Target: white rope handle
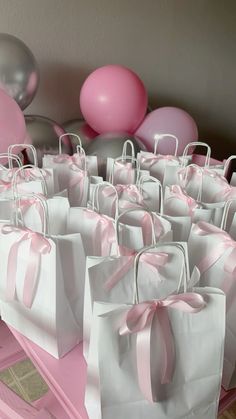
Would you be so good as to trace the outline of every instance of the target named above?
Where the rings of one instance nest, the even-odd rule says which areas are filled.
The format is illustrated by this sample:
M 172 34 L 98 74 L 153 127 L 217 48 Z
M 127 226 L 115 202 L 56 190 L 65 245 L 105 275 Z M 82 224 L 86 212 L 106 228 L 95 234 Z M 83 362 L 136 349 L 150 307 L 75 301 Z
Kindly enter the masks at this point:
M 58 138 L 59 146 L 59 154 L 62 154 L 62 139 L 65 137 L 72 136 L 76 138 L 80 146 L 82 147 L 82 142 L 79 136 L 80 135 L 78 135 L 74 133 L 65 133 L 59 136 L 61 137 Z
M 32 145 L 30 144 L 26 144 L 20 143 L 22 144 L 13 144 L 8 147 L 8 155 L 11 155 L 13 151 L 13 149 L 18 147 L 27 148 L 32 152 L 33 160 L 33 164 L 34 166 L 38 166 L 38 161 L 36 148 Z M 11 163 L 12 165 L 12 162 Z M 12 166 L 11 167 L 12 169 Z
M 22 162 L 19 156 L 11 153 L 12 154 L 6 153 L 0 153 L 0 159 L 8 159 L 8 168 L 1 164 L 0 165 L 1 168 L 7 171 L 8 170 L 13 168 L 13 166 L 12 162 L 15 161 L 17 163 L 18 167 L 20 167 L 22 166 Z
M 82 170 L 87 171 L 87 167 L 86 154 L 84 149 L 80 144 L 76 146 L 76 155 L 77 153 L 80 157 L 82 154 L 84 161 L 84 169 Z
M 144 254 L 153 249 L 157 249 L 157 251 L 160 247 L 167 246 L 172 246 L 179 249 L 180 250 L 183 257 L 183 271 L 181 272 L 180 279 L 178 286 L 177 292 L 178 294 L 183 281 L 184 290 L 185 294 L 187 291 L 187 287 L 190 280 L 189 275 L 188 277 L 187 261 L 187 257 L 184 246 L 179 243 L 169 242 L 165 242 L 167 243 L 158 243 L 153 246 L 146 247 L 139 252 L 135 257 L 134 262 L 134 285 L 133 304 L 138 304 L 139 302 L 138 280 L 138 272 L 140 257 Z
M 134 170 L 137 170 L 137 179 L 139 178 L 140 166 L 140 162 L 135 158 L 132 157 L 134 156 L 130 156 L 126 155 L 127 156 L 121 156 L 113 160 L 112 165 L 112 166 L 109 177 L 109 182 L 113 184 L 114 182 L 114 173 L 115 163 L 119 161 L 125 162 L 123 161 L 131 160 L 131 163 L 134 164 Z
M 130 213 L 140 211 L 145 213 L 149 215 L 150 219 L 152 236 L 152 245 L 156 244 L 155 228 L 154 223 L 153 216 L 152 212 L 143 208 L 129 208 L 116 217 L 115 222 L 116 240 L 116 241 L 119 246 L 119 225 L 122 217 L 127 214 Z
M 203 168 L 195 164 L 191 164 L 182 169 L 180 170 L 184 170 L 183 184 L 181 185 L 185 190 L 187 186 L 187 176 L 190 168 L 192 167 L 196 168 L 196 173 L 201 173 L 201 182 L 199 182 L 199 186 L 197 198 L 196 200 L 199 202 L 201 202 L 202 197 L 203 183 Z
M 128 144 L 131 148 L 131 155 L 134 160 L 135 158 L 135 151 L 133 142 L 131 140 L 127 139 L 124 143 L 123 145 L 122 156 L 121 156 L 124 160 L 127 155 L 127 150 Z
M 235 199 L 231 199 L 227 201 L 224 207 L 221 223 L 220 228 L 223 230 L 225 230 L 227 225 L 228 217 L 230 208 L 232 204 L 232 203 L 236 203 L 236 197 Z
M 164 198 L 163 187 L 160 181 L 156 178 L 152 176 L 148 175 L 142 175 L 139 179 L 137 183 L 137 186 L 141 194 L 142 192 L 142 187 L 145 182 L 149 181 L 153 182 L 157 184 L 159 188 L 159 209 L 160 210 L 156 211 L 160 213 L 160 215 L 163 215 L 163 206 Z
M 182 158 L 183 158 L 182 162 L 182 166 L 186 165 L 185 164 L 186 158 L 188 154 L 190 148 L 193 147 L 197 146 L 201 146 L 206 148 L 206 152 L 205 161 L 204 167 L 209 167 L 211 154 L 211 150 L 210 146 L 206 143 L 205 142 L 201 142 L 195 141 L 197 142 L 191 142 L 187 144 L 183 152 Z
M 39 172 L 39 176 L 41 179 L 43 191 L 43 193 L 46 197 L 48 195 L 47 186 L 46 182 L 41 169 L 40 169 L 36 166 L 32 165 L 28 164 L 30 165 L 25 165 L 16 170 L 13 176 L 12 181 L 13 197 L 16 198 L 18 197 L 18 193 L 17 182 L 18 177 L 22 171 L 25 177 L 25 175 L 24 170 L 29 168 L 35 170 L 35 168 L 38 174 Z
M 95 186 L 92 198 L 92 210 L 93 210 L 100 213 L 99 196 L 98 198 L 99 190 L 102 188 L 106 188 L 110 187 L 114 192 L 115 196 L 115 220 L 117 216 L 118 218 L 119 210 L 119 198 L 118 193 L 114 185 L 106 181 L 99 183 Z
M 178 149 L 179 143 L 178 139 L 175 135 L 166 133 L 168 134 L 158 134 L 155 136 L 154 143 L 154 153 L 156 156 L 157 152 L 157 148 L 160 141 L 165 140 L 166 143 L 167 139 L 168 138 L 175 141 L 175 147 L 174 156 L 177 156 Z
M 236 159 L 236 155 L 232 155 L 225 161 L 224 165 L 223 176 L 225 177 L 227 173 L 229 166 L 231 162 L 231 161 Z
M 21 222 L 24 227 L 24 221 L 21 209 L 21 201 L 25 199 L 26 198 L 33 198 L 34 200 L 39 202 L 42 208 L 43 217 L 42 224 L 42 233 L 44 237 L 48 234 L 49 234 L 49 220 L 48 207 L 47 203 L 46 198 L 41 195 L 33 193 L 25 193 L 21 195 L 16 197 L 15 197 L 14 201 L 15 201 L 16 210 L 15 215 L 15 222 L 16 226 L 19 226 L 19 221 L 22 221 Z M 22 220 L 18 219 L 20 214 L 21 219 Z

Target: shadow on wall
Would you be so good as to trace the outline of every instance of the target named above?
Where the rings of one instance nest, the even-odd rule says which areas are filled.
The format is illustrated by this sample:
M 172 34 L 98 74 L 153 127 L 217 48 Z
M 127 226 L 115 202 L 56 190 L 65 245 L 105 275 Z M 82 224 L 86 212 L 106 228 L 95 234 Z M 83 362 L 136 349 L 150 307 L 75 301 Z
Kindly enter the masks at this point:
M 80 90 L 84 81 L 88 75 L 93 69 L 77 67 L 68 65 L 62 62 L 58 62 L 56 63 L 42 63 L 40 70 L 40 86 L 34 103 L 37 107 L 37 113 L 55 120 L 60 123 L 63 121 L 81 117 L 79 101 Z M 29 108 L 27 110 L 27 114 L 34 112 Z

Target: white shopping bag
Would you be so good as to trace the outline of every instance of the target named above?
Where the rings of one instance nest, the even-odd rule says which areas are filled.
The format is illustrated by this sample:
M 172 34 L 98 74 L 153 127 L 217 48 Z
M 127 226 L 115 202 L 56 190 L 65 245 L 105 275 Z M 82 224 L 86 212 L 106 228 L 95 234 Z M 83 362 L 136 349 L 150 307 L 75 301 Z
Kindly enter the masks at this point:
M 167 169 L 164 174 L 163 182 L 163 186 L 165 187 L 169 185 L 178 184 L 179 184 L 179 172 L 181 173 L 184 168 L 191 163 L 192 158 L 191 154 L 189 155 L 190 151 L 197 146 L 201 146 L 206 148 L 206 152 L 205 161 L 204 167 L 208 166 L 210 158 L 211 153 L 211 149 L 208 144 L 201 142 L 192 142 L 188 144 L 187 144 L 184 150 L 183 154 L 180 158 L 179 157 L 180 161 L 178 165 L 168 165 Z
M 180 167 L 182 160 L 177 156 L 178 148 L 178 141 L 177 137 L 171 134 L 160 134 L 155 141 L 154 146 L 154 153 L 143 151 L 137 154 L 137 159 L 140 165 L 140 168 L 150 171 L 150 175 L 158 179 L 162 184 L 164 177 L 165 173 L 168 169 L 169 166 L 175 166 Z M 166 142 L 169 140 L 174 140 L 175 146 L 175 150 L 173 155 L 166 155 L 158 154 L 158 145 L 161 140 L 163 140 Z
M 60 358 L 74 347 L 82 339 L 82 323 L 85 258 L 80 234 L 70 234 L 50 236 L 45 234 L 46 216 L 44 216 L 44 230 L 43 234 L 35 232 L 24 227 L 17 227 L 13 225 L 1 225 L 0 238 L 0 253 L 1 257 L 0 272 L 0 282 L 1 316 L 4 321 L 56 358 Z
M 134 291 L 134 264 L 136 255 L 130 256 L 115 256 L 103 258 L 88 257 L 86 264 L 85 289 L 84 306 L 83 335 L 83 348 L 85 359 L 88 357 L 88 352 L 92 319 L 93 305 L 95 301 L 99 301 L 113 303 L 132 303 Z M 148 299 L 159 298 L 164 298 L 180 289 L 182 284 L 187 288 L 189 281 L 189 272 L 187 248 L 186 243 L 159 243 L 151 247 L 148 247 L 143 250 L 141 255 L 137 279 L 139 286 L 139 300 L 144 301 Z M 194 272 L 195 281 L 199 281 L 199 276 Z
M 55 172 L 54 173 L 53 169 L 48 168 L 47 170 L 41 170 L 42 175 L 43 174 L 45 182 L 47 187 L 47 191 L 49 195 L 53 195 L 58 192 L 59 192 L 59 188 L 58 179 Z M 38 160 L 36 148 L 33 145 L 29 144 L 13 144 L 8 147 L 8 155 L 11 156 L 13 152 L 14 149 L 19 152 L 23 149 L 26 149 L 27 153 L 30 152 L 32 156 L 32 165 L 38 167 Z M 38 180 L 38 171 L 32 170 L 31 175 L 32 179 L 37 180 Z M 10 166 L 13 170 L 12 162 L 10 162 Z
M 156 241 L 172 241 L 172 231 L 170 222 L 160 215 L 141 208 L 132 208 L 126 210 L 117 217 L 115 221 L 117 235 L 117 239 L 119 246 L 119 253 L 123 255 L 130 255 L 146 246 L 149 246 L 156 243 Z
M 74 207 L 69 209 L 67 220 L 67 228 L 70 233 L 80 233 L 82 238 L 85 254 L 87 256 L 106 256 L 110 255 L 114 251 L 116 251 L 116 235 L 114 223 L 113 219 L 109 217 L 99 213 L 93 209 L 81 207 Z
M 213 286 L 222 289 L 226 295 L 226 331 L 223 378 L 222 383 L 225 389 L 236 387 L 236 328 L 235 324 L 236 308 L 236 283 L 235 279 L 236 261 L 236 242 L 230 237 L 228 233 L 217 227 L 204 222 L 200 222 L 193 226 L 190 234 L 188 243 L 189 249 L 190 264 L 191 268 L 196 265 L 199 269 L 201 273 L 200 286 Z
M 123 418 L 142 419 L 146 418 L 151 419 L 217 419 L 221 383 L 225 329 L 225 297 L 221 290 L 210 288 L 197 288 L 191 293 L 171 295 L 165 299 L 148 301 L 134 305 L 95 303 L 88 362 L 87 384 L 85 398 L 85 404 L 89 417 L 95 419 L 118 419 Z
M 139 164 L 135 156 L 135 152 L 134 147 L 132 141 L 126 140 L 123 146 L 122 155 L 115 159 L 111 158 L 107 158 L 106 173 L 106 180 L 114 185 L 119 184 L 135 184 L 139 176 L 139 171 L 140 169 Z M 131 148 L 131 155 L 127 155 L 127 148 L 128 144 Z

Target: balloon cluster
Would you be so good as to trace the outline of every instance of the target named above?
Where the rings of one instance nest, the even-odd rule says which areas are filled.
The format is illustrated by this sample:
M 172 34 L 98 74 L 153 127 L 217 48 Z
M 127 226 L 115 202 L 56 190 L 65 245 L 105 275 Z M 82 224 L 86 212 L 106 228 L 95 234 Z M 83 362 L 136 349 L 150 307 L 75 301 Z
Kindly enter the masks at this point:
M 153 151 L 154 141 L 162 134 L 171 134 L 176 136 L 179 141 L 179 146 L 178 153 L 181 155 L 187 143 L 198 140 L 198 131 L 196 123 L 188 113 L 181 109 L 174 107 L 165 107 L 150 111 L 146 116 L 147 110 L 147 93 L 144 84 L 134 72 L 122 66 L 116 65 L 109 65 L 99 68 L 91 73 L 85 81 L 82 87 L 80 95 L 80 105 L 81 111 L 87 123 L 91 126 L 93 130 L 100 134 L 87 149 L 88 154 L 106 154 L 114 149 L 114 144 L 111 148 L 111 138 L 117 144 L 116 149 L 120 140 L 119 132 L 123 132 L 122 138 L 132 135 L 136 137 L 131 139 L 135 141 L 139 140 L 139 147 L 145 147 L 149 150 Z M 158 151 L 163 154 L 171 154 L 170 142 L 162 142 Z

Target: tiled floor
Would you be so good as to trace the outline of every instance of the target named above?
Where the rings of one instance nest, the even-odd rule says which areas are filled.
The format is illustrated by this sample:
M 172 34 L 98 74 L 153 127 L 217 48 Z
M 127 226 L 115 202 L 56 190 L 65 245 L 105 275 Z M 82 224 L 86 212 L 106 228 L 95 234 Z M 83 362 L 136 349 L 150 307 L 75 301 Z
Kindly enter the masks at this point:
M 29 359 L 20 362 L 1 372 L 0 373 L 0 380 L 2 381 L 21 397 L 28 402 L 32 402 L 42 397 L 46 393 L 48 389 L 47 385 L 37 371 Z

